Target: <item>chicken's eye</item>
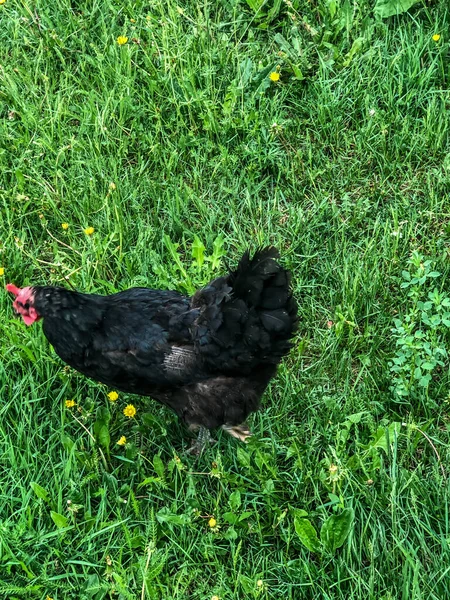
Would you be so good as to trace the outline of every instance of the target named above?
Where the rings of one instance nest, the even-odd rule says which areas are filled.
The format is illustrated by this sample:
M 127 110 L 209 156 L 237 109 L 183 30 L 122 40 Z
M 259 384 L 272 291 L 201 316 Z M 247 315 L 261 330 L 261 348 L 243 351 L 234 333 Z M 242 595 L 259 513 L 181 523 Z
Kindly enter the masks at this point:
M 24 304 L 24 308 L 28 310 L 30 305 L 29 306 L 29 302 L 27 302 Z

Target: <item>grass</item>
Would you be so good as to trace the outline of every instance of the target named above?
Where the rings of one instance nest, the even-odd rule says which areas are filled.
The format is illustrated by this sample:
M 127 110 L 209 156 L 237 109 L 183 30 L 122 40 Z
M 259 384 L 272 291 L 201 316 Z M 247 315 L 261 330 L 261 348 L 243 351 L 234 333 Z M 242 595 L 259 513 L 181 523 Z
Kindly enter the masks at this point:
M 401 285 L 413 251 L 432 261 L 440 276 L 416 286 L 421 299 L 434 288 L 448 290 L 450 229 L 449 11 L 445 0 L 415 5 L 408 13 L 382 21 L 374 16 L 372 2 L 339 3 L 294 1 L 292 6 L 267 3 L 272 13 L 250 2 L 92 2 L 6 0 L 0 7 L 0 260 L 4 282 L 61 284 L 103 294 L 135 285 L 192 289 L 234 264 L 244 249 L 266 243 L 276 244 L 292 273 L 302 321 L 296 345 L 264 398 L 262 410 L 251 419 L 255 438 L 245 447 L 224 436 L 196 462 L 185 453 L 191 439 L 171 412 L 144 398 L 121 395 L 113 405 L 107 398 L 109 390 L 65 368 L 48 345 L 38 325 L 29 329 L 14 318 L 8 294 L 1 294 L 0 463 L 0 596 L 6 598 L 117 599 L 303 598 L 385 600 L 445 600 L 449 594 L 449 363 L 435 369 L 428 389 L 413 386 L 405 398 L 393 392 L 392 359 L 398 355 L 394 321 L 411 314 L 416 331 L 426 330 L 416 299 Z M 354 524 L 341 549 L 310 553 L 294 528 L 305 510 L 314 529 L 345 507 L 354 509 Z M 210 255 L 222 235 L 224 256 L 218 269 L 192 266 L 191 247 L 197 235 Z M 94 435 L 98 407 L 109 407 L 110 452 Z M 446 328 L 431 331 L 432 343 L 450 348 Z M 128 402 L 137 407 L 136 419 L 126 419 L 121 411 Z M 269 72 L 280 70 L 280 83 L 269 82 Z M 130 38 L 122 47 L 115 42 L 120 34 Z M 122 434 L 128 438 L 125 448 L 115 445 Z M 68 398 L 76 399 L 76 409 L 64 407 Z

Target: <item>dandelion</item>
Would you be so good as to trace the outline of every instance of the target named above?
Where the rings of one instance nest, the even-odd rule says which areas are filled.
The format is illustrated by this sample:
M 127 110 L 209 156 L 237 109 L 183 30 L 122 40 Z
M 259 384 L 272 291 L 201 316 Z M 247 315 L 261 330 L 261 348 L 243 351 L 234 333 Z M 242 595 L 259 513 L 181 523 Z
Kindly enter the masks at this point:
M 66 223 L 62 223 L 61 226 L 63 230 L 67 230 L 69 228 L 69 224 L 65 222 Z
M 95 230 L 93 227 L 88 227 L 84 229 L 84 233 L 89 236 L 93 234 Z
M 118 46 L 119 45 L 125 45 L 128 41 L 128 37 L 124 36 L 119 36 L 117 39 Z
M 211 600 L 220 600 L 219 596 L 215 595 L 214 594 L 211 598 Z
M 117 441 L 117 445 L 124 446 L 126 443 L 126 438 L 125 436 L 121 436 L 119 440 Z
M 208 524 L 210 528 L 215 528 L 217 526 L 217 522 L 215 518 L 213 518 L 213 517 L 209 519 Z
M 124 415 L 131 418 L 135 416 L 137 411 L 133 404 L 129 404 L 124 408 L 123 413 Z
M 73 399 L 69 399 L 65 401 L 65 404 L 67 408 L 73 408 L 76 404 L 74 400 Z
M 115 391 L 111 391 L 108 395 L 108 397 L 111 402 L 115 402 L 118 398 L 119 396 L 117 392 Z
M 109 184 L 109 188 L 112 192 L 113 191 L 116 189 L 116 184 L 114 182 L 110 182 Z
M 264 583 L 262 579 L 259 579 L 256 583 L 257 587 L 259 587 L 259 588 L 263 587 Z
M 53 600 L 53 598 L 51 598 L 48 594 L 46 597 L 46 600 Z M 0 4 L 4 3 L 6 1 L 4 0 L 0 0 Z
M 269 78 L 272 82 L 278 82 L 280 79 L 280 73 L 276 71 L 270 73 Z
M 0 277 L 4 275 L 5 271 L 6 270 L 2 267 L 0 267 Z
M 6 3 L 6 0 L 0 0 L 0 5 L 2 5 Z
M 433 41 L 438 42 L 440 39 L 441 35 L 439 34 L 434 34 L 432 37 Z

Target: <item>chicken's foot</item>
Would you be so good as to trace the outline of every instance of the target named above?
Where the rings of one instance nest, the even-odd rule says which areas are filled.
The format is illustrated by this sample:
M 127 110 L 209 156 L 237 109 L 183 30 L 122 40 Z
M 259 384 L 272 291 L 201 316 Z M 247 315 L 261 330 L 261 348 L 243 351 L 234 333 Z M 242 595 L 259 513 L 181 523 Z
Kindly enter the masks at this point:
M 222 425 L 222 429 L 232 436 L 241 441 L 246 443 L 252 435 L 252 433 L 246 423 L 239 425 Z

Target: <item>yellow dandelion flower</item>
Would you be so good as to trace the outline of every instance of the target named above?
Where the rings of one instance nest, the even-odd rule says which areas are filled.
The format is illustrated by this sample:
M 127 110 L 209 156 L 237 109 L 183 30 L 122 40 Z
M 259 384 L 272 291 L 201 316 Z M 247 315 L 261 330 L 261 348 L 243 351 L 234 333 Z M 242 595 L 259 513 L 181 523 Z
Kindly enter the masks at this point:
M 209 519 L 208 524 L 210 528 L 212 528 L 216 527 L 217 523 L 216 519 L 212 517 L 212 518 Z
M 108 395 L 108 397 L 111 402 L 115 402 L 118 398 L 119 396 L 117 392 L 115 391 L 111 391 Z
M 220 600 L 219 596 L 215 595 L 214 594 L 211 598 L 211 600 Z
M 438 42 L 440 39 L 441 35 L 439 34 L 434 34 L 432 37 L 433 41 Z
M 51 598 L 48 594 L 46 597 L 46 600 L 53 600 L 53 598 Z M 2 1 L 2 0 L 0 0 L 0 3 L 5 3 L 4 2 L 5 0 Z
M 67 230 L 69 228 L 69 224 L 65 222 L 66 223 L 62 223 L 61 226 L 63 230 Z
M 110 182 L 109 185 L 109 189 L 113 191 L 114 190 L 116 189 L 116 184 L 114 182 Z
M 128 37 L 126 36 L 119 36 L 117 39 L 118 46 L 119 45 L 125 45 L 128 41 Z
M 93 234 L 95 230 L 93 227 L 88 227 L 84 229 L 84 233 L 89 236 Z
M 117 441 L 117 445 L 118 445 L 122 446 L 126 444 L 126 438 L 125 436 L 121 436 L 119 440 Z
M 0 267 L 0 276 L 3 276 L 5 272 L 5 269 L 2 267 Z
M 280 79 L 280 73 L 276 71 L 270 73 L 269 78 L 272 82 L 278 82 Z
M 259 587 L 263 587 L 264 583 L 263 580 L 259 579 L 256 583 L 257 586 Z
M 129 404 L 124 408 L 123 413 L 124 415 L 131 418 L 135 416 L 137 411 L 133 404 Z
M 65 401 L 65 404 L 67 408 L 73 408 L 76 404 L 74 400 L 73 399 L 69 399 Z
M 6 0 L 0 0 L 0 5 L 2 5 L 6 3 Z

